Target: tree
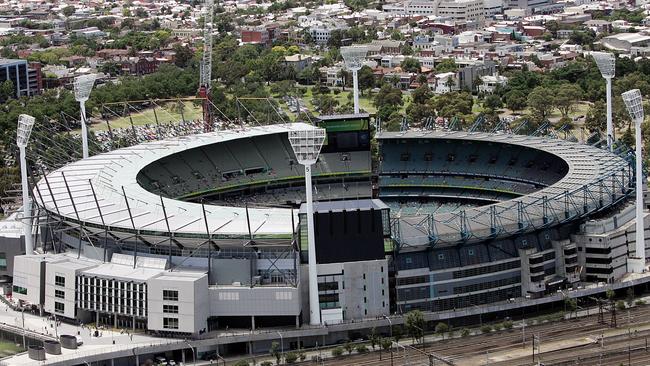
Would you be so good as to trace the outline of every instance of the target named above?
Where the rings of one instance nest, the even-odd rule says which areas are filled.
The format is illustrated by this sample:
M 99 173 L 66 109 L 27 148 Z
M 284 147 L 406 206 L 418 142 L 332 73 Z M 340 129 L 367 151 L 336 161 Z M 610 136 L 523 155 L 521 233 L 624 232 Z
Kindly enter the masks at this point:
M 354 349 L 354 346 L 349 339 L 344 343 L 343 347 L 348 353 L 349 356 L 353 351 Z
M 421 65 L 420 61 L 414 58 L 412 58 L 408 57 L 403 60 L 400 65 L 403 71 L 407 72 L 418 73 L 421 71 Z
M 624 301 L 622 300 L 618 300 L 615 305 L 617 310 L 621 311 L 626 309 L 626 306 Z
M 375 327 L 373 327 L 369 335 L 369 340 L 372 348 L 374 351 L 376 344 L 377 346 L 380 342 L 380 338 L 379 335 L 378 335 Z
M 358 80 L 359 88 L 362 95 L 363 91 L 371 89 L 375 86 L 375 78 L 372 70 L 369 66 L 365 65 L 358 71 Z
M 442 60 L 439 64 L 435 66 L 436 73 L 440 73 L 453 72 L 457 70 L 458 68 L 454 59 L 450 58 L 451 59 L 446 59 Z
M 379 91 L 375 96 L 374 101 L 375 107 L 380 108 L 386 106 L 398 107 L 403 105 L 402 92 L 398 89 L 389 84 L 383 84 Z
M 296 362 L 298 358 L 298 354 L 294 352 L 288 352 L 285 356 L 285 362 L 289 364 L 292 364 Z
M 527 103 L 526 95 L 520 90 L 512 90 L 505 95 L 506 106 L 514 112 L 522 110 L 526 107 L 526 101 Z
M 181 67 L 187 67 L 194 56 L 194 54 L 190 47 L 179 45 L 181 44 L 176 44 L 173 49 L 175 53 L 175 60 L 174 62 L 176 66 Z
M 62 9 L 63 16 L 68 17 L 72 15 L 76 12 L 76 8 L 73 6 L 67 6 Z
M 502 107 L 503 104 L 500 97 L 499 96 L 494 94 L 489 94 L 485 99 L 483 103 L 484 107 L 488 109 L 493 112 Z
M 633 136 L 631 128 L 627 128 L 621 137 L 619 141 L 629 147 L 633 147 L 635 143 L 635 137 Z
M 367 346 L 363 344 L 360 344 L 356 346 L 356 349 L 357 353 L 362 354 L 364 354 L 368 352 Z
M 349 81 L 349 79 L 351 79 L 348 71 L 343 68 L 341 68 L 337 73 L 337 77 L 341 79 L 342 81 L 342 91 L 345 91 L 345 87 L 346 85 Z
M 555 107 L 558 109 L 563 117 L 567 117 L 570 112 L 575 104 L 581 99 L 582 95 L 582 89 L 578 85 L 565 83 L 556 88 L 557 90 L 553 99 Z
M 606 106 L 604 101 L 600 100 L 594 103 L 589 109 L 586 115 L 585 120 L 584 126 L 588 131 L 592 132 L 601 131 L 605 131 L 607 122 L 606 117 Z
M 392 347 L 392 343 L 393 341 L 389 338 L 382 338 L 380 344 L 382 349 L 386 351 L 390 349 Z
M 282 356 L 280 346 L 278 343 L 279 342 L 272 342 L 269 352 L 276 360 L 276 364 L 280 365 L 281 358 Z
M 612 300 L 615 296 L 615 291 L 610 288 L 608 289 L 607 289 L 605 294 L 607 299 L 610 300 Z
M 414 344 L 417 339 L 423 337 L 424 326 L 425 322 L 423 313 L 418 310 L 412 310 L 406 314 L 405 324 L 407 329 L 408 334 L 412 337 Z
M 13 82 L 10 80 L 6 80 L 0 84 L 0 101 L 5 101 L 15 96 L 15 90 Z
M 488 334 L 492 332 L 492 326 L 488 325 L 489 324 L 484 324 L 484 325 L 480 327 L 480 329 L 481 333 L 486 334 Z
M 393 327 L 393 332 L 392 332 L 394 340 L 398 343 L 402 338 L 403 334 L 403 330 L 402 326 L 398 325 L 394 326 Z
M 470 335 L 470 330 L 466 328 L 463 328 L 460 333 L 461 337 L 464 338 Z
M 435 329 L 435 333 L 441 335 L 444 340 L 444 333 L 448 332 L 449 328 L 447 324 L 442 322 L 438 322 L 440 323 L 437 323 Z
M 527 105 L 531 110 L 535 118 L 540 122 L 547 120 L 551 113 L 553 109 L 554 101 L 554 91 L 549 88 L 539 86 L 535 88 L 528 96 L 527 101 Z
M 433 94 L 430 89 L 428 85 L 426 83 L 421 85 L 418 88 L 413 91 L 411 95 L 412 95 L 413 103 L 420 104 L 425 104 L 429 102 L 433 96 Z
M 337 348 L 332 349 L 331 353 L 333 357 L 340 357 L 343 353 L 343 348 L 339 347 L 335 347 Z
M 626 293 L 626 301 L 628 305 L 628 306 L 632 306 L 632 305 L 634 302 L 635 296 L 634 289 L 629 287 Z

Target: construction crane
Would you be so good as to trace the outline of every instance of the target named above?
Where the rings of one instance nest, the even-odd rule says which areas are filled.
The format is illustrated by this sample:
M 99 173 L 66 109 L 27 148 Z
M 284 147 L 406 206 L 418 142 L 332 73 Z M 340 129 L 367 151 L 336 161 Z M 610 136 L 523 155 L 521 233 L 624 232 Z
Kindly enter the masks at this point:
M 213 116 L 211 88 L 212 57 L 213 33 L 213 24 L 214 0 L 205 0 L 203 11 L 204 20 L 203 31 L 203 49 L 202 60 L 200 66 L 200 83 L 198 93 L 203 100 L 202 105 L 204 125 L 204 132 L 208 132 L 212 131 L 213 123 Z

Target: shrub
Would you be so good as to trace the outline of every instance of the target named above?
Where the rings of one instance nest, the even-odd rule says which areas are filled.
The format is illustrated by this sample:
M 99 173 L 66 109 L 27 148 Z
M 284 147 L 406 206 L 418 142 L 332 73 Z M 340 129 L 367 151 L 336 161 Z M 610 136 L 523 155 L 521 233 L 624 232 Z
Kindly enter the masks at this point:
M 300 361 L 304 361 L 306 358 L 307 357 L 305 353 L 301 351 L 300 351 L 298 355 L 298 356 L 300 360 Z
M 646 303 L 646 301 L 641 299 L 639 299 L 635 301 L 635 305 L 645 305 Z
M 481 333 L 486 334 L 487 334 L 491 333 L 492 329 L 493 328 L 489 325 L 486 324 L 480 327 L 480 329 Z
M 617 310 L 622 310 L 626 309 L 626 306 L 624 301 L 623 300 L 619 300 L 616 302 L 616 306 Z
M 342 355 L 344 351 L 342 347 L 337 347 L 333 349 L 332 349 L 331 353 L 333 357 L 338 357 Z
M 357 353 L 362 354 L 367 353 L 368 351 L 368 349 L 366 345 L 362 344 L 358 345 L 357 344 L 356 349 Z
M 507 320 L 502 323 L 504 328 L 508 330 L 511 330 L 513 327 L 513 322 L 509 320 Z
M 269 361 L 264 361 L 260 363 L 260 366 L 273 366 L 273 362 Z
M 497 323 L 495 324 L 494 325 L 494 330 L 497 331 L 501 331 L 499 330 L 503 329 L 503 324 L 501 323 Z
M 380 342 L 381 349 L 388 350 L 392 347 L 392 340 L 389 338 L 382 338 Z
M 249 366 L 249 362 L 246 360 L 241 360 L 234 364 L 236 365 L 233 366 Z
M 291 364 L 296 362 L 298 358 L 298 354 L 294 352 L 287 352 L 285 356 L 285 362 Z
M 470 335 L 470 330 L 466 328 L 462 328 L 464 329 L 461 329 L 460 334 L 462 338 L 466 337 Z

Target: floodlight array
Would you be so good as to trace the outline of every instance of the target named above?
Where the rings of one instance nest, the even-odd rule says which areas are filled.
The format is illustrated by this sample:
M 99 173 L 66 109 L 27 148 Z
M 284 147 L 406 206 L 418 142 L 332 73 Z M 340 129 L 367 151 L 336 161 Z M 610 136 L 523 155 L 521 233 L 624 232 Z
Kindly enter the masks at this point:
M 625 104 L 628 112 L 631 118 L 636 122 L 644 120 L 644 114 L 642 102 L 642 97 L 641 93 L 639 89 L 634 89 L 629 91 L 622 93 L 622 97 Z
M 312 165 L 316 162 L 325 138 L 325 129 L 319 128 L 315 128 L 313 129 L 305 130 L 289 131 L 289 140 L 298 161 L 302 165 Z
M 17 138 L 16 142 L 19 147 L 26 147 L 28 141 L 33 127 L 35 122 L 35 118 L 29 115 L 24 114 L 20 114 L 18 120 L 17 134 Z
M 614 77 L 615 73 L 615 64 L 616 58 L 614 54 L 605 52 L 592 52 L 592 56 L 593 56 L 600 71 L 602 76 L 606 78 Z
M 96 74 L 89 74 L 85 75 L 82 75 L 75 78 L 73 86 L 74 86 L 75 99 L 79 102 L 87 101 L 96 79 Z
M 367 48 L 362 46 L 350 46 L 346 47 L 342 47 L 340 50 L 341 55 L 343 58 L 347 69 L 354 71 L 359 70 L 362 66 L 367 54 Z

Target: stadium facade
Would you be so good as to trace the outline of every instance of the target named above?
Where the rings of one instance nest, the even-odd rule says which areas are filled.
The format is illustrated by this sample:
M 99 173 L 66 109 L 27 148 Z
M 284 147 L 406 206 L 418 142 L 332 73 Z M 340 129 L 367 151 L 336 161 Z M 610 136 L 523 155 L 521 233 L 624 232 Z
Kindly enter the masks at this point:
M 314 213 L 319 301 L 323 322 L 332 323 L 380 317 L 413 309 L 437 311 L 484 305 L 517 298 L 536 298 L 590 282 L 616 282 L 628 272 L 626 258 L 634 249 L 634 208 L 628 197 L 634 193 L 632 165 L 625 158 L 596 147 L 549 138 L 483 133 L 420 131 L 379 134 L 374 148 L 367 114 L 320 120 L 328 136 L 314 171 Z M 309 124 L 295 123 L 216 132 L 144 143 L 79 160 L 46 174 L 34 187 L 39 253 L 15 257 L 13 276 L 13 297 L 58 317 L 179 336 L 190 336 L 226 327 L 301 326 L 309 317 L 306 231 L 303 176 L 287 137 L 290 130 L 314 128 Z

